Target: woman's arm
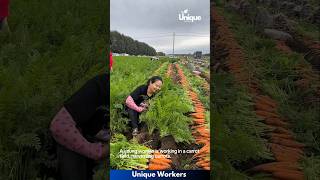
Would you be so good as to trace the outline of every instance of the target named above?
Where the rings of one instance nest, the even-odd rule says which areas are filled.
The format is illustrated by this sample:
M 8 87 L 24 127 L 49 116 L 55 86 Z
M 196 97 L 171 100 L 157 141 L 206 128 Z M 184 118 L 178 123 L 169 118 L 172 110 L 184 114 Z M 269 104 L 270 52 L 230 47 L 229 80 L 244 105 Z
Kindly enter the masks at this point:
M 136 105 L 132 97 L 130 96 L 128 96 L 126 100 L 126 104 L 129 108 L 134 110 L 140 113 L 141 112 L 145 109 L 144 107 L 140 107 Z
M 57 114 L 52 121 L 50 126 L 50 130 L 55 140 L 62 145 L 69 149 L 87 157 L 96 160 L 103 158 L 103 147 L 101 143 L 91 143 L 87 141 L 76 127 L 76 123 L 73 119 L 72 117 L 67 110 L 63 107 Z

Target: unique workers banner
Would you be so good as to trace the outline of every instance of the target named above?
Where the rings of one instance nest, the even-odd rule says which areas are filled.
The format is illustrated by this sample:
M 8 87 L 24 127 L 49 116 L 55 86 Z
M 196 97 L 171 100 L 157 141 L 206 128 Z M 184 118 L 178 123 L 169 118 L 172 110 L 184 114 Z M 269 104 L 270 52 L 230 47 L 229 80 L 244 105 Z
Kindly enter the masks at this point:
M 205 180 L 206 179 L 210 179 L 210 171 L 202 170 L 195 171 L 189 170 L 168 170 L 164 171 L 158 170 L 160 171 L 142 170 L 134 170 L 130 171 L 126 170 L 111 170 L 110 177 L 112 179 L 124 179 L 128 180 L 139 179 L 143 180 L 142 179 L 146 180 L 150 179 L 157 180 L 159 179 L 164 180 L 162 179 L 170 180 L 179 179 L 188 180 L 201 179 Z
M 113 65 L 110 75 L 110 125 L 112 137 L 110 144 L 110 157 L 111 179 L 121 179 L 144 178 L 152 179 L 163 178 L 174 178 L 197 179 L 201 177 L 209 177 L 210 169 L 210 118 L 209 98 L 210 90 L 210 4 L 209 0 L 164 0 L 160 1 L 140 0 L 135 1 L 127 0 L 111 0 L 110 41 Z M 128 171 L 114 171 L 116 170 L 130 170 Z

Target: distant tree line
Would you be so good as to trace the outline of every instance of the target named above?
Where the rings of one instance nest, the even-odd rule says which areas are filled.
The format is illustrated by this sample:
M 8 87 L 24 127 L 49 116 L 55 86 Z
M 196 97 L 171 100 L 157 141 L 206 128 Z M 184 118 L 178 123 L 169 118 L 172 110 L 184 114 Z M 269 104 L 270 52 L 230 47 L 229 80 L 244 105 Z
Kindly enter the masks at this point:
M 143 42 L 140 42 L 131 38 L 132 37 L 127 36 L 116 31 L 111 31 L 110 34 L 111 47 L 111 51 L 115 53 L 126 53 L 132 55 L 146 55 L 153 56 L 157 54 L 155 49 Z
M 165 56 L 165 53 L 161 52 L 157 52 L 157 56 Z

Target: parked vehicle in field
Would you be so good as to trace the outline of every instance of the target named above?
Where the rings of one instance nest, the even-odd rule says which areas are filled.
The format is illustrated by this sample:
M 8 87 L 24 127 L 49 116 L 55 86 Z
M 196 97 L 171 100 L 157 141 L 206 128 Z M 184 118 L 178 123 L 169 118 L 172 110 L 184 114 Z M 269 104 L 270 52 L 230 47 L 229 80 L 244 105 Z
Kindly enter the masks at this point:
M 197 59 L 201 59 L 202 55 L 202 52 L 200 51 L 196 51 L 194 54 L 194 58 Z
M 159 57 L 154 56 L 150 58 L 152 59 L 150 60 L 154 61 L 159 60 Z

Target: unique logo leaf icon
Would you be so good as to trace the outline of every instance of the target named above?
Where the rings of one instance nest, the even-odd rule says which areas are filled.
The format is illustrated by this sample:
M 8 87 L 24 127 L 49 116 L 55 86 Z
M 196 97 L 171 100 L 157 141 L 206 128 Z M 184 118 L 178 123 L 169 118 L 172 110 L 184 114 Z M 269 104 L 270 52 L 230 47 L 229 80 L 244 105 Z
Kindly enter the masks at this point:
M 186 9 L 182 12 L 187 13 L 188 13 L 188 9 Z

